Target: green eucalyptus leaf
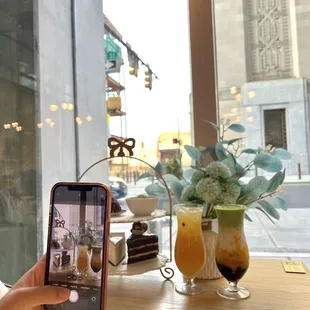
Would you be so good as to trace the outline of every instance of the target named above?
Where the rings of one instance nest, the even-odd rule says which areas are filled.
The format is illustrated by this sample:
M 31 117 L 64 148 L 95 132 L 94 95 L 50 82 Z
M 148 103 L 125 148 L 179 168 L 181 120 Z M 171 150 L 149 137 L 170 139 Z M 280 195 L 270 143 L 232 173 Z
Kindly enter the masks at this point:
M 218 142 L 215 147 L 215 152 L 219 160 L 221 161 L 227 158 L 226 151 L 226 150 L 221 142 Z
M 279 197 L 277 197 L 278 202 L 281 209 L 285 211 L 287 211 L 288 207 L 288 206 L 287 202 L 283 199 Z
M 189 145 L 185 145 L 184 147 L 190 157 L 197 162 L 200 162 L 201 153 L 199 149 Z
M 214 161 L 218 161 L 219 160 L 217 156 L 215 151 L 215 147 L 213 146 L 207 146 L 209 147 L 205 147 L 207 148 L 203 151 L 202 152 L 203 155 L 208 155 L 209 153 Z
M 158 162 L 155 167 L 155 170 L 158 174 L 162 174 L 163 170 L 163 167 L 161 162 Z
M 282 163 L 280 159 L 279 158 L 275 156 L 271 156 L 267 154 L 259 154 L 254 158 L 254 162 L 255 166 L 268 172 L 277 172 L 281 171 L 282 167 Z
M 205 120 L 203 121 L 209 124 L 213 127 L 218 131 L 220 131 L 220 127 L 212 122 Z
M 282 175 L 281 185 L 283 182 L 284 182 L 286 174 L 286 169 L 284 169 Z
M 180 201 L 181 195 L 184 188 L 184 187 L 181 182 L 172 182 L 170 185 L 171 190 L 173 193 L 175 197 L 178 201 Z
M 165 174 L 164 176 L 163 174 L 163 179 L 168 183 L 175 182 L 179 182 L 179 180 L 175 175 L 169 174 Z
M 234 157 L 229 153 L 227 154 L 227 158 L 222 161 L 230 170 L 232 173 L 233 175 L 235 172 L 235 168 L 236 162 Z
M 245 128 L 240 124 L 231 124 L 227 129 L 231 130 L 238 133 L 243 133 L 245 132 Z
M 286 150 L 282 148 L 276 148 L 276 150 L 270 153 L 272 156 L 276 156 L 282 160 L 287 160 L 291 159 L 291 154 Z
M 268 181 L 265 177 L 261 176 L 257 176 L 250 180 L 249 183 L 244 186 L 241 186 L 242 194 L 247 197 L 247 200 L 252 200 L 258 198 L 261 194 L 265 193 L 267 188 L 268 188 Z
M 274 218 L 278 220 L 280 219 L 280 216 L 278 212 L 270 203 L 265 200 L 259 200 L 261 201 L 257 201 L 257 202 L 263 209 L 269 215 Z
M 239 163 L 236 163 L 235 168 L 236 173 L 238 174 L 243 173 L 244 169 Z
M 245 214 L 245 219 L 249 221 L 249 222 L 253 222 L 253 221 L 249 216 L 249 214 L 248 216 L 246 212 Z
M 158 185 L 160 184 L 154 183 L 145 187 L 145 192 L 150 196 L 155 196 L 159 197 L 162 196 L 166 196 L 167 194 L 167 189 L 165 189 L 165 187 Z
M 139 176 L 138 181 L 143 179 L 150 178 L 154 177 L 154 175 L 148 172 L 147 172 L 143 173 L 143 174 Z
M 259 207 L 254 207 L 257 209 L 263 213 L 264 213 L 265 217 L 266 216 L 274 225 L 275 223 L 269 215 L 263 208 Z
M 256 155 L 258 153 L 257 150 L 249 148 L 247 148 L 241 151 L 243 152 L 240 153 L 251 154 L 255 154 Z
M 274 192 L 278 189 L 279 185 L 281 185 L 283 181 L 283 174 L 282 172 L 278 172 L 270 179 L 268 183 L 268 187 L 266 191 L 266 193 L 270 193 Z

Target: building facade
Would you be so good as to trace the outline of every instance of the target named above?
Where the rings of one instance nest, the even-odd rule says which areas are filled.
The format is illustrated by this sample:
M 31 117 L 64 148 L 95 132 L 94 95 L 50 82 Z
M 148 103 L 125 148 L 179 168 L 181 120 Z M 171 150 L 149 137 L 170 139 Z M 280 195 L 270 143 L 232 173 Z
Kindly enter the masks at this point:
M 105 101 L 104 32 L 102 1 L 56 0 L 3 0 L 0 4 L 0 133 L 0 229 L 1 233 L 0 250 L 0 268 L 1 280 L 13 284 L 45 251 L 47 235 L 50 190 L 55 183 L 61 181 L 75 181 L 82 172 L 93 163 L 107 155 L 107 119 Z M 108 163 L 90 171 L 82 181 L 107 181 L 108 171 Z
M 310 42 L 307 37 L 310 30 L 310 7 L 307 0 L 237 0 L 233 1 L 219 0 L 214 0 L 216 53 L 218 83 L 219 117 L 228 118 L 233 122 L 240 122 L 246 127 L 245 142 L 246 147 L 263 147 L 269 144 L 287 149 L 292 155 L 292 159 L 285 163 L 288 175 L 297 175 L 299 163 L 303 174 L 309 174 L 309 91 L 310 69 L 308 53 L 310 46 Z

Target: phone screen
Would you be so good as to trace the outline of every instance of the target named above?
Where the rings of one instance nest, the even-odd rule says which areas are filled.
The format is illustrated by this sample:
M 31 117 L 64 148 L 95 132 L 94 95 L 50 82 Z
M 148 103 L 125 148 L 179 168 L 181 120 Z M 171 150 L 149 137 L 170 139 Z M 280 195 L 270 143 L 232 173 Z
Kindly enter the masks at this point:
M 91 309 L 100 310 L 102 302 L 102 290 L 106 290 L 104 278 L 105 272 L 103 263 L 106 258 L 105 235 L 108 231 L 107 223 L 106 219 L 107 215 L 108 193 L 107 189 L 99 185 L 81 185 L 77 183 L 76 185 L 60 184 L 55 186 L 52 191 L 51 200 L 51 208 L 46 270 L 45 281 L 45 285 L 61 286 L 71 290 L 70 299 L 64 303 L 57 305 L 46 305 L 45 308 L 56 310 L 61 309 L 68 310 L 73 309 L 78 310 Z

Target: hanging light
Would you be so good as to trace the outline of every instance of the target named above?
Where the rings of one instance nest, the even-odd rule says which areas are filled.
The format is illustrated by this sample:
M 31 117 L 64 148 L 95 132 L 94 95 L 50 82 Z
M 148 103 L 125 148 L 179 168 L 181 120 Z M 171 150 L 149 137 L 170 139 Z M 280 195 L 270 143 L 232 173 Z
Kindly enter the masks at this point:
M 256 92 L 254 91 L 249 91 L 248 94 L 249 99 L 252 99 L 256 97 Z
M 74 110 L 74 105 L 71 103 L 69 103 L 68 106 L 68 110 Z
M 45 121 L 48 125 L 49 124 L 52 122 L 52 119 L 50 118 L 46 118 Z
M 43 127 L 43 123 L 38 123 L 37 126 L 39 129 Z
M 230 88 L 230 92 L 232 95 L 236 94 L 237 90 L 237 89 L 235 86 Z
M 235 97 L 236 101 L 240 102 L 242 98 L 241 94 L 237 94 Z
M 86 118 L 87 121 L 91 122 L 92 120 L 92 118 L 89 114 Z
M 63 110 L 68 110 L 68 104 L 66 103 L 62 103 L 61 107 L 62 107 Z
M 56 112 L 58 110 L 58 106 L 54 104 L 49 106 L 51 107 L 49 108 L 51 112 Z

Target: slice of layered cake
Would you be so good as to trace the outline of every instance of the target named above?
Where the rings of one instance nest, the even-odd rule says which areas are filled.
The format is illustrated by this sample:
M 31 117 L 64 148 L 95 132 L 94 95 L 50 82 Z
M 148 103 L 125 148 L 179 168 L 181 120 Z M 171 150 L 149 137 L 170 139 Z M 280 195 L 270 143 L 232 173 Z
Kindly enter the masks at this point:
M 143 234 L 147 229 L 147 223 L 134 222 L 131 230 L 132 234 L 127 240 L 127 253 L 128 259 L 127 263 L 130 264 L 139 262 L 143 261 L 157 257 L 158 253 L 159 253 L 158 236 L 154 234 Z

